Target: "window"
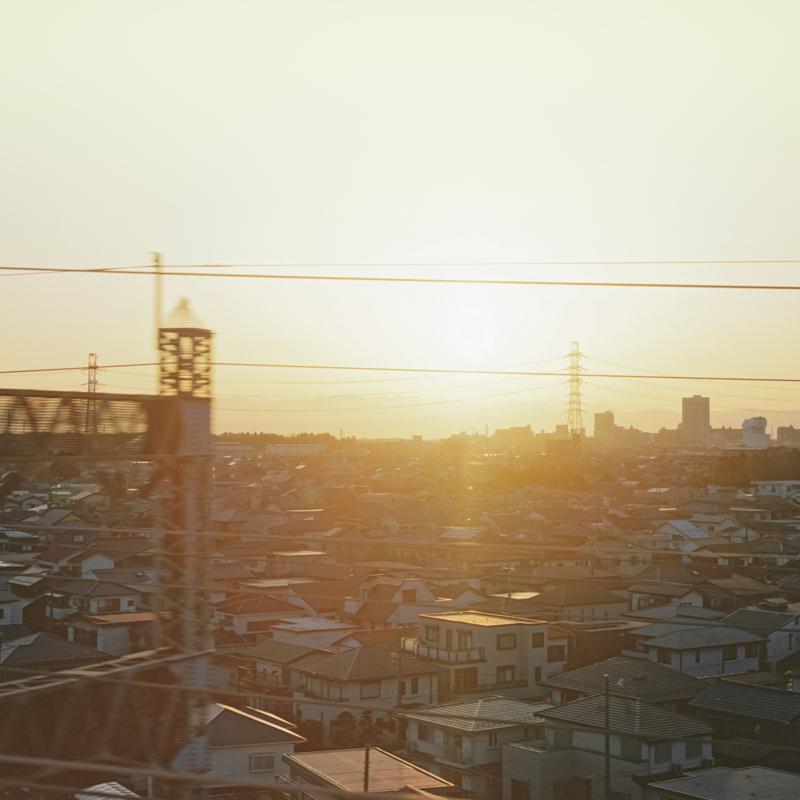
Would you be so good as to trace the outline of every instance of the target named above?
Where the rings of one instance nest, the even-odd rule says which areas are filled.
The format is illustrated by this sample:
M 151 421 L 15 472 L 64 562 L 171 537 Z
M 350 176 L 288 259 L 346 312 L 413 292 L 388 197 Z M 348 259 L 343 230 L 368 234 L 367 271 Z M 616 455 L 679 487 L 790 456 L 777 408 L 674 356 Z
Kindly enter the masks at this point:
M 360 689 L 360 695 L 361 699 L 379 698 L 381 693 L 380 692 L 381 685 L 379 681 L 367 682 L 361 684 Z
M 127 603 L 128 608 L 132 608 L 135 607 L 135 600 L 133 599 L 129 599 L 128 598 Z
M 435 642 L 439 642 L 439 627 L 435 625 L 427 625 L 424 627 L 425 637 L 427 641 Z
M 403 603 L 412 603 L 416 602 L 416 589 L 408 589 L 406 590 L 402 590 L 401 595 Z
M 532 648 L 540 648 L 544 647 L 544 633 L 532 633 Z
M 554 734 L 554 744 L 555 748 L 567 748 L 572 746 L 572 730 L 566 729 L 555 729 Z
M 0 608 L 0 619 L 3 619 L 5 616 L 5 609 L 1 607 Z
M 497 650 L 505 650 L 514 649 L 516 646 L 516 634 L 512 633 L 503 633 L 497 635 Z
M 702 741 L 698 739 L 691 739 L 686 741 L 686 759 L 697 759 L 702 757 Z
M 414 695 L 418 694 L 419 690 L 419 681 L 417 677 L 411 678 L 410 683 L 410 694 Z
M 275 759 L 274 755 L 268 754 L 251 754 L 249 757 L 249 772 L 265 772 L 274 770 Z
M 459 630 L 457 633 L 457 649 L 461 650 L 470 649 L 472 646 L 472 631 L 467 631 Z
M 723 660 L 726 661 L 736 660 L 737 656 L 738 649 L 737 645 L 733 644 L 734 645 L 727 645 L 723 647 Z
M 667 649 L 663 648 L 656 648 L 657 659 L 658 663 L 665 664 L 671 664 L 671 651 Z
M 419 741 L 428 741 L 430 738 L 430 728 L 424 724 L 418 723 L 417 728 L 417 737 Z
M 498 747 L 498 731 L 490 731 L 488 738 L 488 747 Z
M 745 656 L 748 658 L 757 658 L 759 655 L 759 644 L 755 642 L 750 643 L 745 643 Z
M 621 742 L 621 756 L 623 760 L 631 762 L 642 762 L 642 751 L 641 742 L 638 740 L 626 737 L 622 737 Z
M 512 683 L 515 679 L 515 666 L 499 666 L 496 672 L 497 684 L 505 684 Z
M 701 657 L 701 652 L 702 651 L 699 650 L 695 651 L 695 663 L 700 663 Z
M 654 761 L 658 764 L 669 763 L 672 759 L 672 746 L 671 742 L 657 742 L 654 747 Z
M 550 645 L 547 649 L 547 658 L 548 662 L 558 662 L 566 660 L 566 645 Z
M 542 673 L 542 669 L 540 666 L 536 666 L 538 667 L 535 667 L 535 671 L 534 678 L 535 676 L 535 681 L 537 684 L 541 682 Z

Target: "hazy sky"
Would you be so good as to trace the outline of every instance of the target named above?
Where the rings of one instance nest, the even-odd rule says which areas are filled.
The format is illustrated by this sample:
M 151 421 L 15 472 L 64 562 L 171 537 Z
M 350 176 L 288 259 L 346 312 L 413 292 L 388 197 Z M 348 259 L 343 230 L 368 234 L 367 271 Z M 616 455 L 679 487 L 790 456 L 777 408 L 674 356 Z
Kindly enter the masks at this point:
M 798 2 L 668 1 L 356 0 L 186 0 L 2 0 L 0 32 L 0 220 L 3 264 L 91 266 L 147 263 L 151 249 L 173 263 L 350 262 L 788 258 L 800 256 L 796 195 L 800 179 Z M 285 283 L 255 281 L 168 279 L 165 288 L 167 306 L 185 294 L 217 334 L 216 353 L 223 360 L 445 367 L 558 369 L 571 340 L 580 339 L 589 368 L 794 376 L 800 296 L 794 294 Z M 563 421 L 566 389 L 555 380 L 386 380 L 387 376 L 220 368 L 215 375 L 219 429 L 332 430 L 361 435 L 438 435 L 455 430 L 531 423 L 537 429 Z M 91 350 L 105 363 L 153 361 L 153 286 L 147 277 L 0 276 L 1 369 L 81 364 Z M 772 425 L 800 422 L 796 389 L 767 385 L 594 381 L 586 383 L 587 413 L 612 407 L 619 423 L 650 428 L 676 424 L 682 393 L 711 393 L 713 424 L 739 424 L 744 416 L 763 411 Z M 364 268 L 378 274 L 684 279 L 800 282 L 800 267 L 464 268 Z M 152 369 L 103 373 L 106 389 L 152 390 Z M 6 377 L 6 385 L 76 388 L 84 378 L 70 375 Z

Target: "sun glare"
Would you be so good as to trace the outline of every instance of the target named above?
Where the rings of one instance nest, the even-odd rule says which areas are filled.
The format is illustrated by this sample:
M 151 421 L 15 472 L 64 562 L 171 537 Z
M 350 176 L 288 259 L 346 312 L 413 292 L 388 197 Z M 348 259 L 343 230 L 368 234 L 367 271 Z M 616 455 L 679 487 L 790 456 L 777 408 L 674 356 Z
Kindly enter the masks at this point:
M 495 343 L 497 332 L 491 315 L 484 308 L 465 307 L 460 309 L 452 315 L 448 323 L 448 332 L 451 345 L 460 354 L 466 356 L 479 356 L 487 354 Z

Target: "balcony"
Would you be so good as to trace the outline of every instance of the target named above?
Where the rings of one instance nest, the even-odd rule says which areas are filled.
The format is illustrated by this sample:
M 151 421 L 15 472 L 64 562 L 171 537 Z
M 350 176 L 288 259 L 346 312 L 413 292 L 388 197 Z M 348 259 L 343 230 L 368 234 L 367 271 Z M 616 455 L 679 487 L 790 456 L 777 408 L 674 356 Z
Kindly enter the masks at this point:
M 470 765 L 474 763 L 474 760 L 470 754 L 464 752 L 462 748 L 451 746 L 445 746 L 442 751 L 442 755 L 439 760 L 458 765 Z
M 429 646 L 421 643 L 416 639 L 402 638 L 401 643 L 401 649 L 418 657 L 442 663 L 457 664 L 477 663 L 485 660 L 485 648 L 449 649 Z
M 487 684 L 473 685 L 453 685 L 450 690 L 450 694 L 455 695 L 473 693 L 489 693 L 511 689 L 524 688 L 528 686 L 528 680 L 521 680 Z

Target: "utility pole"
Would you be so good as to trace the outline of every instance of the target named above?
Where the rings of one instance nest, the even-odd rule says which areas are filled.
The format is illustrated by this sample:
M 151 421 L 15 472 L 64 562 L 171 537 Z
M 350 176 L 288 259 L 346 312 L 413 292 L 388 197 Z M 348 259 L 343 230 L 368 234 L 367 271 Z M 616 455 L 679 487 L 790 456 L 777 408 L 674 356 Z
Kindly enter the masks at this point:
M 604 678 L 605 719 L 604 734 L 604 796 L 605 800 L 611 800 L 611 781 L 610 758 L 610 708 L 609 675 L 605 673 Z
M 569 383 L 567 426 L 571 437 L 581 436 L 584 431 L 582 412 L 581 385 L 582 381 L 580 376 L 582 371 L 581 359 L 585 357 L 580 350 L 579 341 L 573 341 L 567 357 L 569 361 L 568 371 L 569 375 Z
M 162 264 L 160 251 L 151 253 L 155 279 L 154 288 L 154 313 L 155 339 L 156 349 L 159 354 L 159 362 L 160 356 L 161 339 L 160 332 L 162 324 Z
M 364 765 L 363 788 L 364 793 L 367 793 L 369 790 L 369 781 L 370 759 L 370 746 L 368 740 L 365 745 L 365 758 Z

